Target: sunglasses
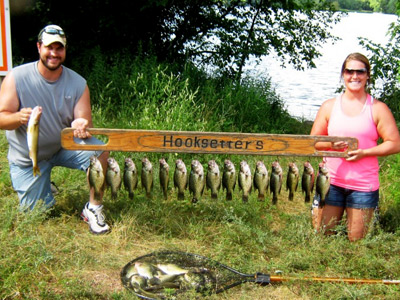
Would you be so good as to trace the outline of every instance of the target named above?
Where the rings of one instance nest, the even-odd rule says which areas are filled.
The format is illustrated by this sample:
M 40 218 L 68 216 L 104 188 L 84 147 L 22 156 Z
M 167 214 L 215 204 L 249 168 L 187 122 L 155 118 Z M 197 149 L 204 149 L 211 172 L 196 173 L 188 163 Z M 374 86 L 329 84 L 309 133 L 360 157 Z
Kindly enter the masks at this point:
M 60 37 L 64 37 L 65 35 L 64 31 L 59 29 L 50 27 L 47 27 L 43 29 L 42 32 L 43 34 L 43 32 L 48 34 L 57 35 L 55 34 L 62 36 Z
M 344 71 L 344 74 L 349 75 L 354 75 L 355 72 L 358 75 L 365 75 L 367 73 L 367 69 L 366 68 L 358 69 L 349 69 L 347 67 Z

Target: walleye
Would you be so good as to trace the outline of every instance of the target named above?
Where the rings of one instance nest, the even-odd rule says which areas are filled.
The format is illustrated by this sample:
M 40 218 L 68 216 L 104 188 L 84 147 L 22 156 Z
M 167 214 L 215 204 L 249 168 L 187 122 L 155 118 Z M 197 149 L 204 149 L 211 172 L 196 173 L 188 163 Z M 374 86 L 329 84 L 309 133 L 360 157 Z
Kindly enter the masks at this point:
M 159 161 L 160 165 L 159 170 L 159 178 L 161 189 L 163 193 L 164 197 L 164 199 L 167 199 L 168 198 L 168 194 L 169 174 L 169 166 L 165 159 L 163 158 L 162 157 Z
M 311 200 L 311 196 L 314 186 L 315 175 L 314 174 L 314 170 L 310 162 L 309 163 L 308 161 L 304 163 L 304 170 L 302 176 L 302 190 L 305 194 L 305 202 L 310 202 Z
M 278 194 L 280 194 L 282 185 L 282 181 L 283 173 L 282 169 L 278 161 L 274 161 L 272 164 L 272 168 L 270 180 L 270 191 L 273 195 L 272 202 L 273 204 L 277 204 L 278 198 Z
M 112 199 L 116 199 L 121 185 L 121 181 L 122 181 L 120 168 L 118 163 L 115 159 L 115 158 L 110 157 L 107 159 L 108 167 L 106 173 L 106 181 L 107 185 L 111 188 L 111 195 Z
M 174 187 L 179 190 L 178 191 L 178 200 L 183 200 L 184 198 L 184 192 L 187 186 L 188 180 L 188 176 L 186 166 L 184 162 L 180 159 L 177 159 L 175 163 L 176 163 L 176 167 L 174 173 Z
M 137 187 L 138 183 L 138 176 L 136 166 L 132 159 L 130 158 L 125 158 L 123 179 L 125 188 L 128 192 L 130 200 L 134 198 L 134 191 Z
M 288 199 L 291 201 L 293 201 L 294 197 L 294 192 L 297 191 L 299 179 L 299 170 L 297 166 L 294 162 L 290 162 L 289 164 L 289 168 L 287 176 L 286 186 L 286 190 L 289 190 L 289 194 Z
M 151 198 L 151 192 L 153 188 L 153 170 L 152 163 L 145 156 L 142 160 L 142 164 L 141 179 L 142 187 L 146 192 L 146 196 L 147 198 Z
M 242 198 L 243 202 L 247 202 L 252 189 L 252 177 L 250 168 L 247 162 L 245 161 L 241 161 L 240 164 L 240 169 L 238 177 L 239 190 L 242 190 Z
M 218 197 L 218 192 L 220 188 L 221 184 L 221 177 L 219 167 L 215 160 L 211 160 L 208 162 L 208 166 L 206 178 L 206 184 L 207 188 L 211 191 L 211 198 L 213 199 L 217 199 Z
M 229 160 L 227 158 L 224 162 L 224 169 L 222 179 L 222 185 L 223 187 L 226 191 L 226 200 L 232 200 L 233 191 L 234 191 L 236 183 L 236 173 L 234 164 Z
M 204 174 L 203 166 L 201 164 L 198 160 L 193 160 L 191 164 L 191 171 L 189 177 L 189 189 L 190 191 L 193 195 L 192 202 L 195 203 L 198 201 L 203 193 L 205 185 L 205 181 Z
M 258 190 L 258 198 L 260 201 L 264 201 L 266 193 L 267 193 L 269 185 L 269 181 L 267 168 L 266 168 L 264 163 L 261 161 L 256 162 L 256 167 L 253 180 L 254 186 L 255 189 Z
M 101 192 L 102 192 L 105 179 L 102 166 L 100 162 L 96 156 L 91 156 L 90 159 L 90 164 L 88 172 L 89 182 L 89 186 L 94 189 L 94 195 L 96 199 L 99 199 Z
M 30 116 L 27 127 L 27 141 L 29 152 L 29 156 L 32 161 L 33 167 L 33 176 L 40 175 L 40 169 L 38 165 L 38 151 L 39 129 L 39 125 L 42 112 L 42 107 L 37 106 L 33 108 Z

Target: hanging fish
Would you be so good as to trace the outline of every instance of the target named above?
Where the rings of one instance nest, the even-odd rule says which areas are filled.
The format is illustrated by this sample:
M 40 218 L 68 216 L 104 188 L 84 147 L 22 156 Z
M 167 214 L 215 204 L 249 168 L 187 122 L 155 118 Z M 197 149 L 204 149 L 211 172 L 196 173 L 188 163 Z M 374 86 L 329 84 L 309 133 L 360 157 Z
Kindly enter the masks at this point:
M 269 180 L 268 173 L 267 169 L 265 165 L 261 160 L 256 163 L 256 167 L 254 175 L 254 188 L 259 191 L 258 192 L 258 198 L 261 202 L 265 200 L 265 196 L 267 193 L 269 185 Z
M 215 160 L 210 160 L 208 163 L 207 173 L 206 178 L 206 184 L 207 188 L 211 191 L 211 198 L 213 199 L 217 199 L 218 197 L 218 192 L 220 188 L 221 184 L 221 177 L 219 167 Z
M 282 182 L 283 172 L 281 167 L 278 161 L 274 161 L 272 164 L 272 168 L 270 180 L 270 191 L 273 195 L 272 202 L 273 204 L 277 204 L 278 198 L 278 194 L 280 194 L 282 186 Z
M 289 192 L 288 200 L 293 201 L 295 191 L 297 191 L 299 179 L 299 171 L 297 166 L 294 162 L 290 162 L 289 165 L 288 174 L 287 172 L 286 190 L 290 191 Z

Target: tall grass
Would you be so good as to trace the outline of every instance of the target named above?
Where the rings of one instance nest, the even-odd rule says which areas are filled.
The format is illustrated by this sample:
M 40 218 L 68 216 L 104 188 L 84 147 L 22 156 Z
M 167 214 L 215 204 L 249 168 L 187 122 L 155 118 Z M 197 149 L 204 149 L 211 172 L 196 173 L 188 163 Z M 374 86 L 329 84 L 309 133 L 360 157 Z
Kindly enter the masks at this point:
M 122 287 L 119 276 L 123 266 L 138 256 L 161 249 L 186 251 L 206 256 L 247 273 L 261 272 L 271 274 L 278 271 L 291 276 L 343 277 L 400 279 L 400 235 L 398 189 L 399 158 L 395 155 L 381 160 L 381 219 L 365 239 L 356 243 L 348 242 L 344 225 L 339 226 L 337 235 L 328 237 L 315 233 L 311 227 L 310 204 L 304 203 L 304 195 L 298 190 L 293 201 L 288 201 L 288 193 L 283 186 L 277 206 L 271 205 L 271 196 L 267 195 L 264 202 L 258 201 L 256 193 L 252 192 L 248 203 L 241 202 L 241 192 L 236 188 L 233 201 L 226 201 L 222 190 L 216 200 L 210 199 L 210 192 L 206 191 L 196 205 L 192 204 L 187 191 L 185 200 L 178 201 L 171 182 L 175 158 L 183 158 L 188 168 L 192 159 L 199 159 L 205 167 L 208 159 L 215 159 L 221 167 L 224 158 L 229 158 L 237 165 L 243 158 L 248 161 L 253 171 L 257 160 L 263 160 L 269 171 L 272 161 L 278 159 L 286 174 L 288 163 L 294 160 L 300 168 L 305 160 L 310 160 L 315 169 L 320 158 L 225 155 L 209 155 L 111 152 L 121 166 L 125 156 L 132 156 L 140 169 L 140 159 L 146 154 L 154 164 L 155 182 L 152 198 L 148 200 L 140 187 L 136 190 L 134 200 L 129 199 L 126 191 L 122 188 L 117 199 L 112 200 L 107 189 L 104 202 L 107 221 L 112 225 L 112 232 L 105 236 L 93 236 L 78 216 L 88 197 L 88 188 L 84 172 L 62 168 L 54 168 L 52 176 L 60 191 L 56 198 L 56 205 L 44 214 L 39 207 L 27 215 L 18 211 L 18 197 L 12 189 L 8 173 L 7 148 L 4 132 L 0 133 L 0 299 L 132 299 L 133 295 Z M 173 67 L 157 64 L 154 60 L 141 58 L 129 59 L 116 58 L 108 62 L 100 55 L 85 65 L 93 103 L 94 122 L 97 127 L 181 130 L 228 131 L 279 133 L 309 133 L 309 125 L 289 118 L 280 101 L 266 81 L 259 83 L 247 81 L 241 86 L 211 78 L 187 66 L 176 72 Z M 211 296 L 207 299 L 398 299 L 399 287 L 379 285 L 353 285 L 295 281 L 267 286 L 246 284 L 233 288 L 222 294 Z M 157 159 L 164 156 L 171 167 L 168 199 L 164 201 L 159 185 Z

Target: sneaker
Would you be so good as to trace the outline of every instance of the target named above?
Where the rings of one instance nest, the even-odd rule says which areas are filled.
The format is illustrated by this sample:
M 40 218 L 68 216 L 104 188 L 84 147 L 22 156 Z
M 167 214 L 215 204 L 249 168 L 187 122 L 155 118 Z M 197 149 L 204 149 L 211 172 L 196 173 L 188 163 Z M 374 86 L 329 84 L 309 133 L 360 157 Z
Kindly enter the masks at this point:
M 105 219 L 104 215 L 102 211 L 103 207 L 103 205 L 100 206 L 96 209 L 89 208 L 89 201 L 84 207 L 84 208 L 81 214 L 81 218 L 87 223 L 89 224 L 89 228 L 92 233 L 97 234 L 103 234 L 108 233 L 110 230 L 109 224 L 105 223 Z

